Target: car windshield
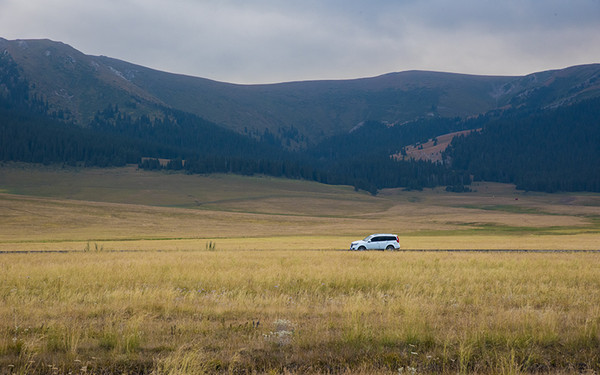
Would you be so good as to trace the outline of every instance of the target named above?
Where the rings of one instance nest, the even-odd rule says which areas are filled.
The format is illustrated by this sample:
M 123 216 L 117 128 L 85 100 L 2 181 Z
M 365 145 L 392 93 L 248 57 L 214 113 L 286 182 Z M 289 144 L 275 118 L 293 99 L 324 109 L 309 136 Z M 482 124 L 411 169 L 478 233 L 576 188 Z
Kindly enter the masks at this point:
M 371 239 L 373 236 L 374 235 L 371 235 L 367 236 L 367 237 L 363 239 L 363 241 L 367 241 Z

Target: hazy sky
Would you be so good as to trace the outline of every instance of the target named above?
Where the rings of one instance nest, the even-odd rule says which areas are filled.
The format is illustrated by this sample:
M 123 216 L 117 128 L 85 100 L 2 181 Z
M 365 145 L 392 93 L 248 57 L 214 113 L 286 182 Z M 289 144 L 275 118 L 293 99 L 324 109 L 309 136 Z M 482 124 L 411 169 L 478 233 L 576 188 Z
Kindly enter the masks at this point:
M 256 83 L 316 79 L 357 78 L 413 69 L 482 74 L 519 75 L 580 64 L 600 62 L 600 0 L 315 0 L 0 0 L 0 36 L 9 39 L 47 38 L 66 43 L 87 54 L 104 55 L 158 69 L 236 83 Z

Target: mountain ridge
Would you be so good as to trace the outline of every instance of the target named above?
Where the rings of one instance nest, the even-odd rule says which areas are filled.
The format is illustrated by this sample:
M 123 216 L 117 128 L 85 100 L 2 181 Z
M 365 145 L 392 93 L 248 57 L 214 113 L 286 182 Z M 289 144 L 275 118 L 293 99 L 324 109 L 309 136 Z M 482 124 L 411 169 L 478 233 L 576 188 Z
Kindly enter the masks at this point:
M 306 81 L 261 85 L 237 85 L 163 72 L 102 56 L 88 56 L 65 44 L 44 40 L 10 42 L 0 39 L 0 160 L 93 167 L 105 167 L 136 163 L 142 169 L 168 169 L 203 174 L 220 172 L 247 175 L 258 174 L 346 185 L 375 194 L 381 189 L 401 187 L 408 189 L 442 186 L 451 191 L 466 192 L 473 179 L 515 183 L 523 189 L 550 191 L 600 191 L 600 125 L 600 64 L 593 64 L 531 74 L 523 77 L 483 76 L 422 71 L 410 71 L 352 80 Z M 458 134 L 435 161 L 412 158 L 411 146 L 452 133 Z M 170 159 L 166 166 L 161 166 L 159 159 Z M 402 160 L 391 155 L 403 155 Z
M 522 106 L 553 107 L 600 95 L 600 64 L 591 64 L 533 73 L 525 76 L 510 76 L 476 75 L 415 70 L 382 74 L 378 76 L 345 80 L 319 80 L 247 85 L 215 81 L 210 79 L 160 71 L 109 57 L 87 55 L 66 44 L 45 39 L 11 41 L 0 38 L 0 54 L 9 54 L 32 86 L 32 92 L 47 100 L 50 111 L 63 111 L 67 119 L 85 126 L 97 112 L 115 104 L 127 115 L 135 117 L 145 116 L 156 117 L 164 116 L 161 106 L 189 112 L 241 133 L 258 136 L 267 131 L 275 134 L 292 131 L 303 135 L 305 144 L 313 144 L 333 135 L 348 132 L 361 122 L 372 120 L 395 124 L 399 124 L 429 117 L 471 117 L 496 109 Z

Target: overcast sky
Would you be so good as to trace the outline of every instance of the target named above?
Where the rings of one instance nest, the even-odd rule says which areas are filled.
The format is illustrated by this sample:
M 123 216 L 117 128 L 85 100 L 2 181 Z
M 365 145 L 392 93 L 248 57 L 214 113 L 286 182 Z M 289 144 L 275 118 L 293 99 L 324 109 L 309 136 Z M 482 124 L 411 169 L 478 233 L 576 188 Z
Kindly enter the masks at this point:
M 265 83 L 301 80 L 357 78 L 413 69 L 480 74 L 517 75 L 581 64 L 600 62 L 600 0 L 300 0 L 0 0 L 0 36 L 9 39 L 47 38 L 66 43 L 87 54 L 104 55 L 162 70 L 236 83 Z

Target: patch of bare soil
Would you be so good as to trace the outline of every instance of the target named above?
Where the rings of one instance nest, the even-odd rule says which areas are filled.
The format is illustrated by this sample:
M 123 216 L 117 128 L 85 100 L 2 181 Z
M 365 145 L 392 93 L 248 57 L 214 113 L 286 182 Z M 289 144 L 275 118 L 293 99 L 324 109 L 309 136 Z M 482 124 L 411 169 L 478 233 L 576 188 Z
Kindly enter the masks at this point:
M 464 131 L 455 132 L 439 136 L 424 143 L 419 143 L 405 147 L 406 155 L 399 153 L 392 156 L 397 160 L 408 160 L 412 159 L 417 160 L 424 160 L 436 162 L 442 161 L 442 152 L 446 150 L 453 138 L 457 136 L 469 134 L 473 131 L 479 131 L 477 130 L 468 130 Z

